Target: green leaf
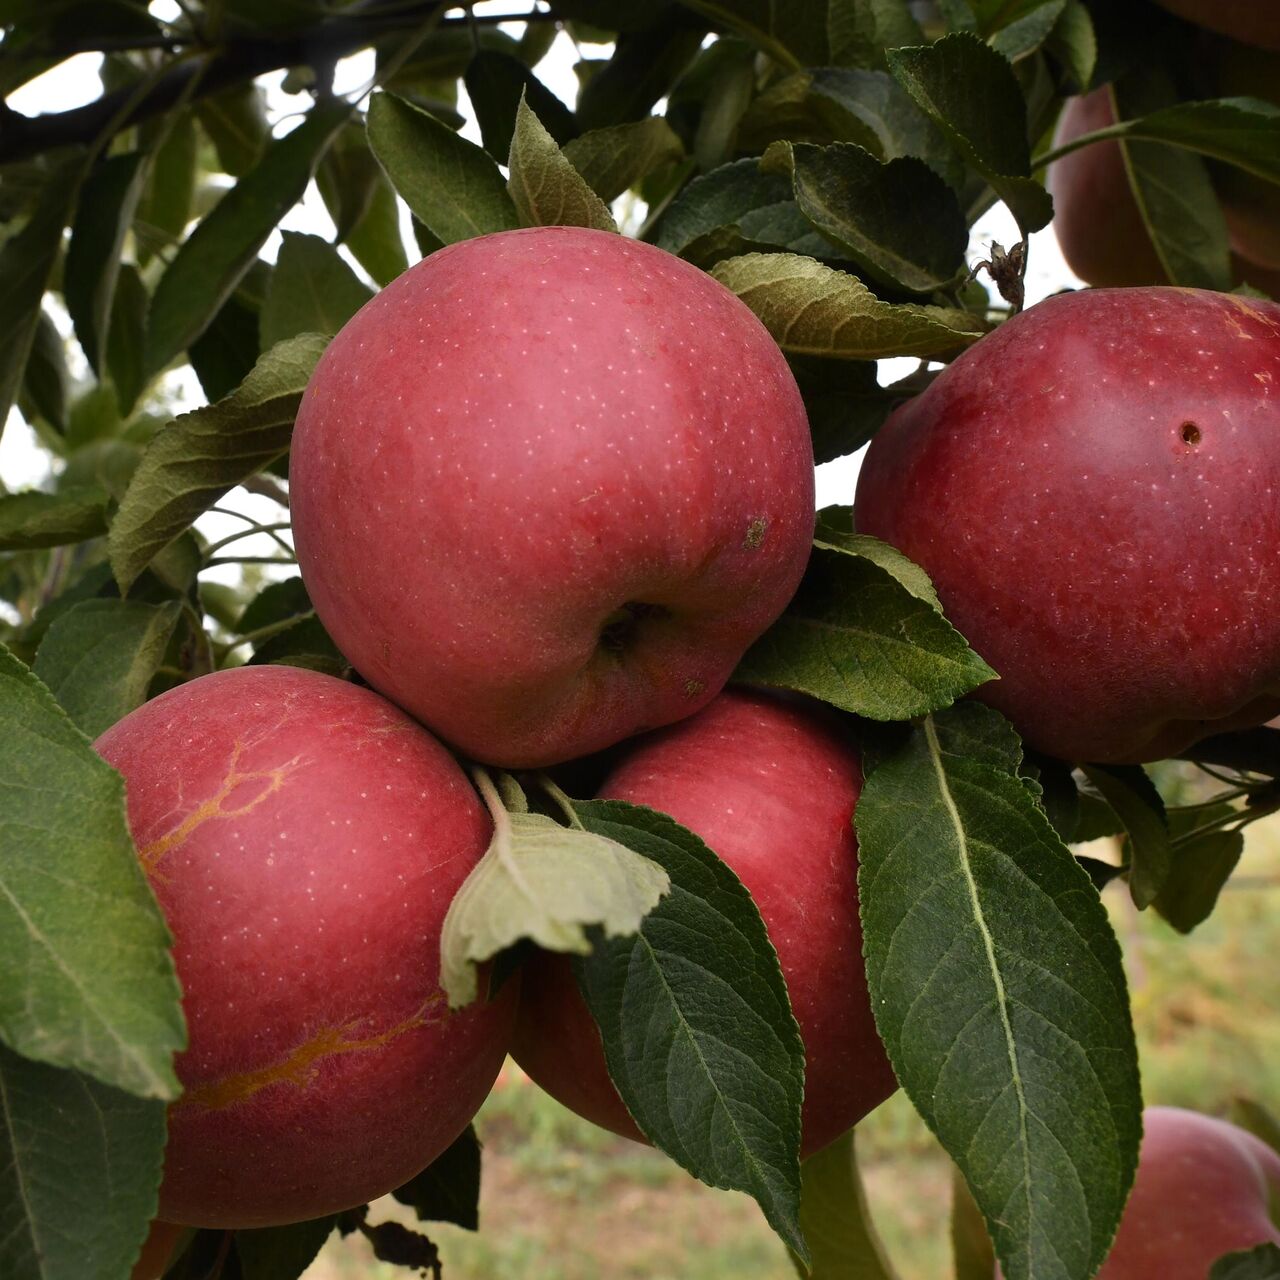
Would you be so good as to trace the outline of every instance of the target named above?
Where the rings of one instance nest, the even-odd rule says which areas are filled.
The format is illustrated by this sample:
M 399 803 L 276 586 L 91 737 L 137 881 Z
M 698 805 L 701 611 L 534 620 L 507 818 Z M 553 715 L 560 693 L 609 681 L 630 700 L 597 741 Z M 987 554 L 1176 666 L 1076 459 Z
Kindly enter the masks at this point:
M 161 127 L 168 130 L 154 157 L 148 182 L 135 213 L 134 228 L 139 248 L 139 265 L 145 265 L 150 255 L 178 241 L 191 218 L 198 162 L 198 140 L 195 122 L 189 110 L 173 117 L 166 117 Z
M 180 1091 L 170 1058 L 185 1043 L 178 985 L 168 952 L 169 934 L 141 870 L 125 820 L 123 781 L 100 759 L 36 677 L 0 645 L 0 715 L 4 759 L 0 779 L 0 945 L 9 975 L 0 988 L 0 1039 L 25 1057 L 84 1072 L 102 1082 L 145 1097 L 171 1099 Z
M 964 270 L 964 252 L 968 243 L 968 228 L 954 192 L 926 163 L 911 156 L 882 163 L 869 152 L 853 143 L 835 143 L 825 147 L 783 141 L 771 145 L 762 162 L 762 168 L 790 173 L 799 209 L 813 226 L 879 280 L 919 293 L 929 293 L 953 284 Z
M 1223 290 L 1231 285 L 1227 226 L 1204 161 L 1188 151 L 1152 142 L 1124 140 L 1120 144 L 1133 193 L 1157 254 L 1170 280 L 1187 286 Z M 1149 62 L 1131 70 L 1111 87 L 1113 110 L 1117 119 L 1138 115 L 1175 99 L 1177 90 L 1168 68 Z
M 320 237 L 286 231 L 260 318 L 261 341 L 265 349 L 303 333 L 335 334 L 373 295 L 373 291 L 359 279 L 334 247 Z
M 1129 887 L 1135 905 L 1141 910 L 1152 904 L 1170 874 L 1172 855 L 1164 805 L 1154 785 L 1141 766 L 1087 765 L 1081 770 L 1089 782 L 1103 798 L 1124 825 L 1129 863 Z
M 350 667 L 319 619 L 313 614 L 303 616 L 269 637 L 260 640 L 256 646 L 251 660 L 253 664 L 276 663 L 305 667 L 341 677 L 348 675 Z
M 374 281 L 381 286 L 388 284 L 408 269 L 408 260 L 400 227 L 399 201 L 383 174 L 379 170 L 379 180 L 366 213 L 347 237 L 345 243 L 356 259 Z
M 205 330 L 188 350 L 190 363 L 208 400 L 214 402 L 233 392 L 250 372 L 260 356 L 259 310 L 246 302 L 241 292 L 237 291 L 224 303 Z
M 1033 53 L 1045 43 L 1064 12 L 1068 0 L 1028 0 L 1028 2 L 1011 7 L 1005 4 L 1001 10 L 1002 18 L 1001 25 L 990 37 L 989 44 L 1012 63 Z
M 53 494 L 32 491 L 0 496 L 0 551 L 24 550 L 72 544 L 106 533 L 106 492 L 97 487 L 77 486 L 65 488 Z
M 212 142 L 223 172 L 238 177 L 247 174 L 261 159 L 271 138 L 271 132 L 266 113 L 265 91 L 251 81 L 233 87 L 204 99 L 195 107 L 197 118 Z
M 672 203 L 658 225 L 657 245 L 706 268 L 728 256 L 769 248 L 763 237 L 776 232 L 778 222 L 787 210 L 800 213 L 791 197 L 790 183 L 779 174 L 761 172 L 755 159 L 749 158 L 727 164 L 691 181 Z M 800 215 L 803 229 L 808 229 Z
M 115 391 L 119 413 L 126 418 L 131 414 L 146 384 L 146 373 L 144 368 L 145 328 L 150 299 L 138 269 L 132 263 L 123 263 L 120 268 L 114 292 L 111 317 L 107 336 L 106 359 L 107 369 Z
M 802 1163 L 801 1227 L 811 1255 L 811 1266 L 806 1269 L 793 1257 L 799 1275 L 810 1280 L 897 1280 L 874 1225 L 857 1161 L 854 1130 L 850 1131 Z M 983 1280 L 990 1280 L 991 1270 Z
M 1024 236 L 1047 225 L 1052 216 L 1052 202 L 1046 190 L 1030 178 L 1030 153 L 1026 130 L 1026 103 L 1009 60 L 971 33 L 953 33 L 932 45 L 890 50 L 887 56 L 891 72 L 970 163 L 988 182 L 1013 214 Z
M 520 102 L 525 101 L 557 144 L 562 144 L 579 132 L 572 112 L 533 73 L 521 60 L 507 53 L 481 49 L 472 58 L 465 75 L 465 86 L 475 112 L 485 150 L 499 163 L 506 163 L 511 147 Z
M 1231 1253 L 1214 1263 L 1209 1273 L 1208 1280 L 1280 1280 L 1280 1247 L 1273 1243 L 1267 1242 L 1250 1249 Z
M 59 617 L 49 628 L 37 652 L 33 672 L 44 682 L 75 725 L 93 739 L 145 701 L 149 684 L 164 656 L 165 650 L 183 606 L 176 600 L 158 606 L 119 599 L 100 599 L 81 602 Z
M 914 597 L 927 603 L 938 612 L 942 613 L 942 605 L 926 572 L 893 546 L 869 535 L 858 534 L 854 531 L 852 507 L 844 506 L 825 507 L 818 513 L 815 541 L 816 546 L 842 551 L 869 560 L 884 570 Z
M 745 255 L 719 262 L 710 273 L 745 302 L 764 324 L 785 353 L 864 360 L 907 355 L 922 356 L 954 351 L 976 340 L 984 330 L 980 322 L 964 311 L 935 307 L 881 302 L 858 278 L 804 257 L 782 253 Z
M 1008 724 L 992 709 L 964 702 L 910 730 L 902 742 L 883 753 L 868 775 L 855 815 L 860 849 L 859 883 L 869 990 L 880 1033 L 899 1080 L 920 1113 L 962 1170 L 986 1220 L 1007 1280 L 1091 1275 L 1108 1250 L 1137 1166 L 1141 1108 L 1136 1053 L 1119 948 L 1096 890 L 1055 834 L 1020 768 L 1020 743 Z
M 1084 92 L 1092 83 L 1098 57 L 1098 42 L 1090 11 L 1081 0 L 1069 0 L 1045 43 L 1045 49 L 1069 74 L 1072 87 L 1078 92 Z
M 343 243 L 368 214 L 377 187 L 385 184 L 385 178 L 368 145 L 363 118 L 349 121 L 338 133 L 322 158 L 316 172 L 316 183 L 326 207 L 334 223 L 337 243 Z
M 1238 811 L 1228 802 L 1214 807 L 1169 811 L 1169 834 L 1173 837 L 1168 872 L 1152 904 L 1158 913 L 1180 932 L 1188 933 L 1208 918 L 1216 905 L 1221 890 L 1235 869 L 1244 850 L 1244 832 L 1238 830 L 1196 830 L 1209 824 L 1228 819 Z
M 923 33 L 906 0 L 828 0 L 827 22 L 829 51 L 828 61 L 836 67 L 883 67 L 886 49 L 906 45 L 915 45 L 923 42 Z
M 780 618 L 750 647 L 734 674 L 736 680 L 805 692 L 848 711 L 876 720 L 903 720 L 946 706 L 995 675 L 931 603 L 915 594 L 853 539 L 848 546 L 816 544 L 799 591 Z
M 1124 137 L 1171 144 L 1231 163 L 1272 183 L 1280 183 L 1280 106 L 1257 98 L 1234 98 L 1194 102 L 1177 102 L 1131 120 L 1125 111 L 1121 127 Z
M 128 589 L 152 558 L 221 496 L 287 450 L 293 422 L 304 389 L 328 340 L 321 335 L 305 334 L 281 343 L 262 356 L 242 385 L 226 399 L 176 418 L 150 442 L 112 523 L 109 538 L 111 564 L 122 589 Z
M 81 172 L 81 161 L 73 159 L 48 176 L 39 201 L 24 229 L 4 242 L 0 252 L 0 435 L 10 409 L 17 397 L 42 312 L 41 303 L 61 247 L 63 230 L 74 204 Z
M 612 800 L 575 803 L 575 810 L 588 830 L 634 849 L 663 868 L 670 877 L 671 890 L 644 919 L 637 935 L 598 939 L 579 971 L 580 986 L 600 1030 L 610 1076 L 628 1109 L 645 1135 L 689 1172 L 711 1186 L 744 1191 L 757 1200 L 774 1231 L 807 1263 L 809 1255 L 800 1230 L 800 1121 L 804 1052 L 776 955 L 756 906 L 740 880 L 701 840 L 664 814 Z
M 385 91 L 373 97 L 366 120 L 371 149 L 395 188 L 414 214 L 444 244 L 519 226 L 519 221 L 498 167 L 483 149 L 459 136 L 425 111 Z
M 508 187 L 512 201 L 522 224 L 527 226 L 562 225 L 583 226 L 616 233 L 617 227 L 608 208 L 567 159 L 522 97 L 519 104 L 511 146 Z
M 396 1199 L 414 1210 L 419 1220 L 449 1222 L 473 1231 L 479 1228 L 479 1203 L 481 1180 L 481 1146 L 473 1126 L 469 1125 L 455 1141 L 422 1172 L 393 1192 Z
M 571 139 L 562 146 L 563 153 L 595 193 L 605 202 L 609 202 L 636 185 L 644 177 L 683 158 L 685 147 L 664 118 L 650 116 L 640 121 L 594 130 Z
M 98 165 L 84 184 L 64 266 L 63 293 L 79 342 L 92 369 L 99 373 L 102 369 L 123 245 L 149 174 L 142 151 L 113 155 Z
M 336 1225 L 337 1217 L 327 1216 L 318 1219 L 275 1227 L 235 1231 L 235 1248 L 240 1264 L 240 1280 L 298 1280 L 313 1262 Z
M 298 128 L 272 144 L 256 167 L 229 190 L 183 244 L 157 286 L 148 319 L 145 367 L 151 373 L 159 372 L 201 335 L 257 258 L 259 251 L 278 222 L 301 198 L 323 150 L 349 113 L 349 105 L 340 100 L 317 105 Z
M 688 0 L 689 5 L 718 24 L 722 24 L 741 35 L 782 66 L 792 70 L 807 66 L 819 66 L 831 62 L 827 23 L 828 9 L 832 7 L 832 0 Z
M 620 31 L 611 59 L 591 75 L 579 94 L 576 113 L 580 128 L 591 130 L 644 119 L 663 96 L 667 95 L 700 49 L 707 25 L 679 4 L 657 13 L 651 26 Z
M 542 813 L 498 811 L 491 846 L 452 900 L 441 934 L 441 984 L 452 1008 L 469 1003 L 477 997 L 477 966 L 525 937 L 548 950 L 586 953 L 590 948 L 586 927 L 599 925 L 611 937 L 635 933 L 641 921 L 670 887 L 666 871 L 624 844 L 583 829 L 563 827 Z
M 71 388 L 71 380 L 66 361 L 66 345 L 49 313 L 42 308 L 38 318 L 31 348 L 23 378 L 23 394 L 29 397 L 37 413 L 57 431 L 65 434 L 67 401 Z
M 27 1060 L 0 1045 L 0 1273 L 8 1280 L 85 1280 L 89 1277 L 125 1277 L 137 1258 L 157 1204 L 165 1136 L 165 1107 L 160 1101 L 142 1099 L 74 1072 Z
M 313 614 L 314 610 L 302 579 L 297 575 L 269 584 L 243 609 L 234 629 L 236 634 L 243 634 L 290 620 Z
M 1232 1099 L 1229 1111 L 1229 1118 L 1231 1122 L 1246 1130 L 1280 1154 L 1280 1119 L 1265 1106 L 1253 1099 L 1238 1096 Z

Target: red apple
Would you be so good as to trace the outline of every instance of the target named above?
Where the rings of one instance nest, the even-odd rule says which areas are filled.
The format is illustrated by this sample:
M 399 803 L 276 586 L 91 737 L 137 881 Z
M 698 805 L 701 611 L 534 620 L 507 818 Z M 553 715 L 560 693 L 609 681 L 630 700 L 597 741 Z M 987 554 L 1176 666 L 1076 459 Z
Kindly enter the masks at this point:
M 876 1031 L 866 992 L 857 896 L 857 846 L 851 818 L 863 782 L 857 753 L 816 705 L 785 702 L 764 694 L 729 689 L 691 719 L 649 736 L 628 753 L 602 786 L 600 795 L 662 810 L 698 834 L 736 872 L 756 902 L 777 952 L 806 1050 L 803 1152 L 810 1155 L 843 1133 L 896 1089 L 896 1083 Z M 514 1057 L 540 1086 L 578 1114 L 621 1135 L 644 1140 L 608 1077 L 599 1035 L 565 957 L 539 953 L 525 969 Z
M 1220 33 L 1240 42 L 1280 51 L 1280 0 L 1155 0 L 1165 9 L 1192 23 Z
M 159 1215 L 166 1221 L 206 1227 L 255 1227 L 308 1219 L 368 1201 L 412 1177 L 455 1139 L 482 1103 L 506 1054 L 514 1012 L 514 996 L 449 1014 L 438 981 L 440 931 L 450 899 L 486 848 L 491 822 L 460 768 L 432 737 L 378 695 L 340 680 L 289 667 L 262 666 L 223 671 L 175 688 L 134 711 L 99 738 L 96 749 L 125 777 L 129 822 L 144 869 L 172 931 L 190 1043 L 176 1064 L 185 1093 L 171 1107 Z
M 929 572 L 950 619 L 1002 678 L 976 693 L 1009 717 L 1032 746 L 1066 760 L 1123 762 L 1161 759 L 1208 734 L 1261 723 L 1280 709 L 1280 305 L 1193 289 L 1089 290 L 1050 298 L 1011 320 L 959 357 L 927 390 L 894 413 L 871 443 L 857 484 L 856 528 L 892 543 Z
M 745 649 L 779 614 L 798 586 L 813 533 L 813 457 L 803 405 L 786 361 L 747 306 L 710 277 L 660 249 L 616 235 L 572 227 L 546 227 L 487 236 L 441 249 L 395 281 L 356 315 L 328 348 L 303 398 L 291 452 L 291 491 L 299 561 L 316 609 L 342 651 L 366 679 L 468 755 L 506 767 L 561 762 L 693 713 L 719 691 Z

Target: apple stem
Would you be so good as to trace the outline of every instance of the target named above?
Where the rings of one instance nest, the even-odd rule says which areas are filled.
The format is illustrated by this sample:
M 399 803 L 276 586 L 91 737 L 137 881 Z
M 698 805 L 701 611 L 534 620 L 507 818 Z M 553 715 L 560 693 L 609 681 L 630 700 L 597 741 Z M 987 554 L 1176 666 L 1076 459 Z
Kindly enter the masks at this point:
M 585 829 L 574 809 L 572 799 L 545 773 L 539 772 L 537 776 L 538 783 L 549 797 L 554 801 L 564 814 L 571 828 L 581 830 Z

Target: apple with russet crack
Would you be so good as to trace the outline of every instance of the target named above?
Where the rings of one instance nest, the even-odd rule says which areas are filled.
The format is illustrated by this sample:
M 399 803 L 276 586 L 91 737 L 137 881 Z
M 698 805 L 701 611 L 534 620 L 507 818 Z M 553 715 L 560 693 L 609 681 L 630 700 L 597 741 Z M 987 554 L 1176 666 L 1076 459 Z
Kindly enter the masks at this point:
M 166 1222 L 228 1229 L 306 1220 L 364 1203 L 409 1180 L 451 1144 L 481 1106 L 507 1052 L 514 1016 L 516 982 L 493 1002 L 450 1013 L 439 985 L 439 934 L 450 900 L 488 845 L 491 820 L 457 763 L 433 737 L 375 692 L 317 673 L 280 665 L 230 669 L 193 680 L 146 703 L 101 735 L 95 748 L 124 776 L 129 823 L 143 869 L 170 927 L 190 1041 L 175 1063 L 184 1093 L 171 1105 L 158 1215 Z
M 895 545 L 928 572 L 950 620 L 1000 676 L 974 693 L 1006 715 L 1033 748 L 1069 761 L 1138 762 L 1164 758 L 1211 734 L 1261 724 L 1280 708 L 1280 305 L 1233 295 L 1159 287 L 1147 289 L 1090 290 L 1052 297 L 1010 320 L 962 354 L 920 395 L 895 411 L 872 440 L 856 486 L 855 527 Z
M 693 713 L 723 686 L 743 652 L 786 607 L 805 569 L 815 519 L 813 457 L 803 403 L 785 359 L 762 325 L 741 301 L 711 277 L 660 249 L 619 235 L 573 227 L 542 227 L 483 236 L 440 249 L 392 283 L 351 319 L 326 350 L 303 397 L 291 448 L 292 512 L 300 567 L 318 614 L 346 657 L 366 680 L 471 758 L 506 767 L 534 767 L 565 761 Z
M 730 687 L 695 716 L 645 737 L 627 749 L 599 790 L 600 798 L 621 800 L 663 811 L 701 837 L 739 877 L 757 905 L 779 960 L 806 1052 L 802 1150 L 805 1156 L 829 1144 L 890 1095 L 897 1085 L 875 1028 L 866 988 L 857 893 L 857 844 L 852 820 L 862 781 L 859 757 L 837 720 L 816 703 Z M 578 987 L 567 957 L 538 951 L 524 967 L 514 1058 L 537 1084 L 573 1111 L 606 1129 L 637 1140 L 644 1139 L 609 1078 L 599 1032 Z

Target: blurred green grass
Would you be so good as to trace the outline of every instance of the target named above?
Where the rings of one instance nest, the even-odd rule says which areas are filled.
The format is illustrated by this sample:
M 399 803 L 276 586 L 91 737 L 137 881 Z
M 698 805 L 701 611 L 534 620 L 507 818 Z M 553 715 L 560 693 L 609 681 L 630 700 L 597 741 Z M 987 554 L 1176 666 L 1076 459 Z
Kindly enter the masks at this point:
M 788 1280 L 793 1275 L 782 1249 L 748 1198 L 700 1186 L 658 1153 L 598 1130 L 551 1101 L 509 1064 L 476 1121 L 485 1149 L 480 1234 L 442 1225 L 424 1228 L 440 1248 L 448 1280 Z M 1212 918 L 1188 937 L 1179 936 L 1152 912 L 1136 913 L 1119 883 L 1104 895 L 1125 950 L 1147 1102 L 1179 1105 L 1221 1115 L 1235 1096 L 1254 1097 L 1275 1109 L 1280 1103 L 1280 1005 L 1275 982 L 1276 927 L 1280 917 L 1280 816 L 1251 827 L 1244 855 Z M 902 1280 L 937 1280 L 951 1273 L 948 1237 L 950 1164 L 904 1096 L 897 1094 L 862 1123 L 859 1150 L 877 1226 Z M 362 1238 L 332 1238 L 305 1280 L 400 1280 L 408 1273 L 375 1261 Z M 377 1204 L 371 1216 L 412 1220 L 407 1211 L 388 1199 Z

